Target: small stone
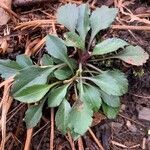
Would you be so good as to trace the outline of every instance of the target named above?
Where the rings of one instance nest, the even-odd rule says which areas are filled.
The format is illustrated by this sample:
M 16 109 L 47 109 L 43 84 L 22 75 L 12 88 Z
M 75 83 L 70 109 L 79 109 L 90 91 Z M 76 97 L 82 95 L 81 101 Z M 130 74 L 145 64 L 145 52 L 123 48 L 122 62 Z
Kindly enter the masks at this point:
M 121 131 L 123 124 L 118 122 L 111 122 L 111 126 L 115 133 L 119 133 L 117 132 Z
M 138 117 L 141 121 L 142 120 L 150 121 L 150 109 L 145 107 L 144 107 L 139 111 Z
M 125 103 L 124 105 L 123 103 L 121 106 L 120 112 L 121 112 L 125 111 L 126 107 Z
M 126 123 L 126 125 L 130 131 L 135 133 L 136 131 L 137 133 L 137 129 L 135 125 L 134 124 L 130 124 L 132 123 L 128 120 Z

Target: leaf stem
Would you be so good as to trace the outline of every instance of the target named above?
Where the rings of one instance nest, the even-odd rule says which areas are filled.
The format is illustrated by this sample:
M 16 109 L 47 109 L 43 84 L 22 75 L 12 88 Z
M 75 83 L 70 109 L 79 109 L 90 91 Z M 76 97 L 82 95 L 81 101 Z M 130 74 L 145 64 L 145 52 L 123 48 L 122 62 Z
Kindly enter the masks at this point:
M 102 70 L 96 67 L 91 64 L 87 63 L 87 66 L 101 73 L 104 72 Z
M 67 80 L 64 80 L 63 82 L 64 84 L 68 83 L 72 83 L 79 75 L 79 68 L 76 72 L 76 74 L 71 78 Z
M 56 82 L 55 82 L 51 84 L 50 83 L 50 88 L 51 88 L 56 85 L 62 83 L 62 81 L 58 81 Z
M 60 67 L 63 67 L 68 65 L 64 63 L 56 65 L 52 65 L 40 66 L 42 68 L 50 67 L 56 69 Z
M 79 67 L 79 78 L 80 90 L 81 91 L 80 94 L 80 99 L 82 97 L 83 89 L 82 74 L 82 64 L 80 62 Z

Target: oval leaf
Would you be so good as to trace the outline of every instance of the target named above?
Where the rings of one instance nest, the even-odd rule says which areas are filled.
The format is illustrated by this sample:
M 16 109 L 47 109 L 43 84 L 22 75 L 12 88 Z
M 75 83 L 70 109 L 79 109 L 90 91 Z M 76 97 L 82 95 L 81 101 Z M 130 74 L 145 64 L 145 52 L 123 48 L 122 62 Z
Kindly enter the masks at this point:
M 31 61 L 30 57 L 26 56 L 28 55 L 23 54 L 22 55 L 18 55 L 16 58 L 16 62 L 21 66 L 24 68 L 28 67 L 33 65 L 32 60 Z
M 126 47 L 123 51 L 120 52 L 115 56 L 112 58 L 117 58 L 122 60 L 129 64 L 135 65 L 138 66 L 143 65 L 147 61 L 149 57 L 148 53 L 143 50 L 140 46 L 130 46 Z
M 27 128 L 32 128 L 36 126 L 40 120 L 42 116 L 42 111 L 43 105 L 45 101 L 43 101 L 43 102 L 37 105 L 30 106 L 27 110 L 25 114 L 25 119 L 24 117 L 26 124 Z
M 63 6 L 62 6 L 59 8 L 56 16 L 57 20 L 57 22 L 63 25 L 68 29 L 73 32 L 74 32 L 77 24 L 78 14 L 78 7 L 77 9 L 76 4 L 67 4 Z
M 53 58 L 48 55 L 49 54 L 44 54 L 41 60 L 41 64 L 44 66 L 49 65 L 53 65 L 54 63 L 53 62 Z
M 100 8 L 96 8 L 95 12 L 94 10 L 90 18 L 90 20 L 92 31 L 91 37 L 90 41 L 92 41 L 97 33 L 101 30 L 108 28 L 112 23 L 114 21 L 117 14 L 118 10 L 117 8 L 108 8 L 107 6 L 103 6 Z
M 58 109 L 56 113 L 55 119 L 56 125 L 56 126 L 58 129 L 59 130 L 64 134 L 66 134 L 67 130 L 68 121 L 69 115 L 71 108 L 71 107 L 67 100 L 65 99 L 64 99 Z
M 120 105 L 120 98 L 117 96 L 109 95 L 106 93 L 102 91 L 101 90 L 101 95 L 102 99 L 108 106 L 115 107 L 119 107 Z
M 45 84 L 47 81 L 47 79 L 50 74 L 55 68 L 54 66 L 53 68 L 47 67 L 43 68 L 36 66 L 32 66 L 30 67 L 29 67 L 20 71 L 20 73 L 15 76 L 15 80 L 11 89 L 11 93 L 14 95 L 15 95 L 24 89 L 31 86 L 39 84 Z
M 13 95 L 14 99 L 15 99 L 21 102 L 28 103 L 34 103 L 40 101 L 49 90 L 51 86 L 49 85 L 34 85 L 29 87 L 28 87 L 24 89 L 20 92 L 16 94 Z
M 83 85 L 83 93 L 81 95 L 81 100 L 85 102 L 88 107 L 89 105 L 89 108 L 95 112 L 98 111 L 102 103 L 101 96 L 100 92 L 99 91 L 96 87 L 89 85 Z
M 87 34 L 90 29 L 90 23 L 89 16 L 90 12 L 88 4 L 80 4 L 82 5 L 78 6 L 79 10 L 79 13 L 77 25 L 77 31 L 78 31 L 81 38 L 82 38 L 83 42 L 85 42 L 85 38 Z
M 71 70 L 67 67 L 65 67 L 61 69 L 57 69 L 54 73 L 54 75 L 57 79 L 61 80 L 64 80 L 70 77 L 72 74 Z
M 77 101 L 74 105 L 70 112 L 69 119 L 68 123 L 69 122 L 68 126 L 70 129 L 72 135 L 75 140 L 80 136 L 84 134 L 88 129 L 91 125 L 92 121 L 92 117 L 91 117 L 93 113 L 85 104 L 86 103 L 80 102 L 82 101 Z
M 85 46 L 84 45 L 84 41 L 82 41 L 81 37 L 77 34 L 74 32 L 66 32 L 68 33 L 64 33 L 66 34 L 64 35 L 66 39 L 65 43 L 66 43 L 67 46 L 76 47 L 76 48 L 84 50 Z
M 107 39 L 96 45 L 94 49 L 92 54 L 95 55 L 101 55 L 116 51 L 117 50 L 120 48 L 122 48 L 127 45 L 129 45 L 127 42 L 118 38 L 110 38 L 108 39 Z
M 116 118 L 118 113 L 119 113 L 119 107 L 113 108 L 115 107 L 108 106 L 107 104 L 103 103 L 102 106 L 103 111 L 106 116 L 110 119 L 115 119 Z
M 65 45 L 61 39 L 57 37 L 52 35 L 48 35 L 47 37 L 46 44 L 47 50 L 49 54 L 55 58 L 59 59 L 64 62 L 72 69 L 72 66 L 70 65 L 69 58 L 67 54 L 67 49 Z
M 4 60 L 0 59 L 0 73 L 2 78 L 6 78 L 5 79 L 15 75 L 19 72 L 22 68 L 17 62 L 9 60 Z
M 125 73 L 123 73 L 118 70 L 113 70 L 115 71 L 106 71 L 103 73 L 101 73 L 101 74 L 94 77 L 88 78 L 92 81 L 98 86 L 105 92 L 110 95 L 120 96 L 126 93 L 128 88 L 128 82 L 124 74 Z
M 69 84 L 67 84 L 62 86 L 61 86 L 51 90 L 49 94 L 48 101 L 48 106 L 51 107 L 55 107 L 59 106 L 63 99 L 65 98 L 66 94 Z

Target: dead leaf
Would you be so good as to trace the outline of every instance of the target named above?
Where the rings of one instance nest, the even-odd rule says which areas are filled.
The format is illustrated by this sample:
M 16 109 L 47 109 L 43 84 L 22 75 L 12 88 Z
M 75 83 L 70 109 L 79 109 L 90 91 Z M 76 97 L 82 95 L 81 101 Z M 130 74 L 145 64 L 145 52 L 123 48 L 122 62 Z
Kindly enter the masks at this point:
M 97 112 L 95 113 L 94 114 L 93 119 L 92 126 L 96 126 L 98 124 L 103 120 L 107 118 L 102 114 L 103 113 Z
M 2 40 L 0 48 L 0 53 L 5 53 L 6 52 L 8 48 L 8 44 L 6 39 L 5 38 L 3 39 Z
M 4 25 L 7 24 L 7 23 L 10 18 L 9 14 L 2 8 L 0 8 L 0 25 Z M 0 7 L 2 5 L 4 5 L 10 9 L 11 9 L 12 0 L 1 0 L 0 4 L 1 3 Z

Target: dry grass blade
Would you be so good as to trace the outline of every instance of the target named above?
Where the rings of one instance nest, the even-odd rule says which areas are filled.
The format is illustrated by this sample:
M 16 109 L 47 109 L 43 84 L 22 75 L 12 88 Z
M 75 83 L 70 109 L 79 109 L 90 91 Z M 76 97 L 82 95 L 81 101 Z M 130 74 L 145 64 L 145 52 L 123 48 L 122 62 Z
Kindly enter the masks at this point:
M 25 50 L 25 54 L 28 56 L 32 56 L 30 55 L 34 54 L 33 49 L 35 45 L 39 43 L 40 39 L 38 38 L 32 41 L 27 41 Z
M 53 150 L 54 148 L 54 108 L 51 108 L 51 126 L 50 139 L 50 150 Z
M 45 43 L 46 39 L 46 37 L 42 38 L 44 39 L 40 39 L 38 38 L 36 39 L 31 42 L 29 42 L 31 41 L 27 42 L 26 46 L 27 45 L 25 50 L 25 54 L 28 56 L 30 56 L 34 54 L 39 52 L 43 47 Z
M 78 142 L 78 150 L 84 150 L 83 144 L 82 137 L 79 137 Z
M 100 150 L 104 150 L 103 146 L 101 144 L 91 129 L 89 128 L 88 130 L 93 139 L 100 149 Z
M 125 22 L 132 22 L 137 21 L 137 22 L 146 24 L 150 25 L 150 20 L 144 18 L 140 18 L 140 16 L 136 15 L 134 15 L 130 9 L 126 7 L 129 5 L 134 3 L 130 2 L 126 3 L 126 1 L 124 0 L 114 0 L 115 6 L 118 7 L 119 10 L 121 14 L 125 15 L 127 18 L 126 19 L 122 18 L 119 18 Z
M 72 150 L 75 150 L 75 147 L 74 142 L 71 136 L 70 132 L 69 130 L 67 134 L 68 136 L 67 140 L 69 141 L 69 142 Z
M 111 27 L 112 29 L 123 30 L 135 30 L 148 31 L 150 30 L 150 26 L 137 26 L 123 25 L 112 25 Z
M 32 139 L 33 128 L 31 128 L 27 130 L 27 135 L 25 145 L 24 150 L 29 150 L 30 148 L 31 139 Z
M 122 148 L 126 148 L 128 147 L 124 145 L 115 141 L 111 141 L 112 144 L 118 146 Z
M 6 123 L 8 123 L 8 121 L 9 121 L 22 109 L 25 105 L 26 104 L 22 105 L 9 117 Z
M 32 52 L 33 54 L 37 53 L 42 49 L 45 44 L 46 40 L 46 37 L 45 37 L 42 39 L 33 47 Z
M 21 23 L 15 28 L 15 30 L 19 29 L 23 30 L 31 27 L 35 27 L 33 28 L 43 25 L 50 25 L 56 20 L 52 19 L 54 20 L 46 19 L 44 20 L 35 20 Z
M 10 77 L 10 78 L 0 83 L 0 88 L 1 88 L 7 84 L 11 82 L 13 82 L 14 78 L 13 80 L 13 77 Z
M 143 127 L 145 127 L 145 125 L 132 119 L 121 114 L 118 115 L 125 119 L 130 120 L 130 121 L 135 123 Z
M 8 80 L 8 81 L 9 82 L 5 83 L 3 95 L 1 102 L 2 110 L 1 118 L 0 122 L 2 133 L 2 138 L 1 145 L 0 149 L 3 150 L 4 150 L 6 139 L 6 118 L 7 114 L 12 102 L 12 98 L 9 96 L 10 88 L 12 84 L 12 80 Z

